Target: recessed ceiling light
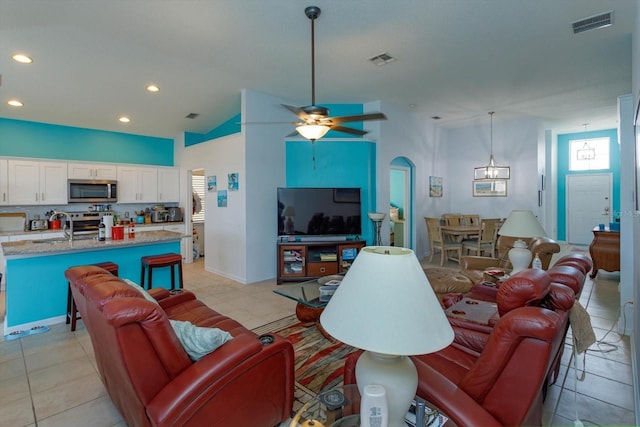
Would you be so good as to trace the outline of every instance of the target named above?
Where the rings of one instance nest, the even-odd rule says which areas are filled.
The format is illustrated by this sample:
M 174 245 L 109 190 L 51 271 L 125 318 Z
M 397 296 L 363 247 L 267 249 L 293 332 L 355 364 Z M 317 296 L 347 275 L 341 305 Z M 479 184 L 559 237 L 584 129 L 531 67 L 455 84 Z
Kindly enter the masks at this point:
M 33 62 L 33 59 L 27 55 L 26 54 L 18 53 L 19 54 L 14 54 L 12 57 L 15 61 L 20 63 L 29 64 Z
M 118 120 L 123 123 L 128 123 L 130 122 L 130 118 L 126 116 L 120 116 Z
M 21 107 L 24 105 L 20 100 L 16 99 L 11 99 L 7 101 L 7 104 L 11 106 L 17 107 Z
M 160 91 L 159 87 L 157 85 L 153 84 L 150 84 L 146 86 L 146 90 L 149 92 L 156 93 Z

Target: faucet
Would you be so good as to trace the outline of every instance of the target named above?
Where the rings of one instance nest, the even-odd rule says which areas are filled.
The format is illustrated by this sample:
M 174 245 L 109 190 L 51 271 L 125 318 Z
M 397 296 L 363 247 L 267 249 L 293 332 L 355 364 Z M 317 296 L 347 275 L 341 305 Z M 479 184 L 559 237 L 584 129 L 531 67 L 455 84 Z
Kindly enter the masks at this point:
M 50 221 L 54 220 L 57 217 L 61 216 L 65 216 L 69 223 L 70 224 L 69 231 L 66 230 L 66 225 L 67 221 L 64 221 L 63 230 L 64 235 L 71 243 L 73 240 L 73 221 L 71 217 L 68 212 L 54 210 L 49 220 Z

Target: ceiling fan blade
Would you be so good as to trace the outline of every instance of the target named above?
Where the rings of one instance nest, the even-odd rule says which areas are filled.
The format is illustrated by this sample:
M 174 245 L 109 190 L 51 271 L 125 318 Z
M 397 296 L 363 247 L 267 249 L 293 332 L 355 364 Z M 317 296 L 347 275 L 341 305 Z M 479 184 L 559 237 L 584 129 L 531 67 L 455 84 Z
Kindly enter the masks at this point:
M 376 120 L 387 120 L 386 116 L 382 113 L 372 113 L 368 114 L 335 117 L 327 118 L 333 123 L 337 123 L 354 122 Z
M 333 131 L 337 131 L 361 136 L 367 134 L 368 132 L 369 131 L 360 130 L 346 127 L 337 125 L 334 125 L 329 128 Z
M 280 104 L 284 107 L 295 114 L 296 115 L 302 120 L 304 120 L 308 118 L 308 116 L 306 112 L 301 109 L 301 108 L 289 105 L 284 104 Z

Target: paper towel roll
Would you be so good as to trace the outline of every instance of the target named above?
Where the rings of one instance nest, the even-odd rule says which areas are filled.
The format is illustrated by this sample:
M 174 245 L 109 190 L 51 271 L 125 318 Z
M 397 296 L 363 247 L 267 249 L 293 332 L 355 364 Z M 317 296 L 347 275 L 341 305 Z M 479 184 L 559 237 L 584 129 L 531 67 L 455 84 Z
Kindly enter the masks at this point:
M 105 215 L 102 217 L 105 228 L 105 235 L 106 239 L 111 239 L 112 237 L 113 216 L 111 215 Z

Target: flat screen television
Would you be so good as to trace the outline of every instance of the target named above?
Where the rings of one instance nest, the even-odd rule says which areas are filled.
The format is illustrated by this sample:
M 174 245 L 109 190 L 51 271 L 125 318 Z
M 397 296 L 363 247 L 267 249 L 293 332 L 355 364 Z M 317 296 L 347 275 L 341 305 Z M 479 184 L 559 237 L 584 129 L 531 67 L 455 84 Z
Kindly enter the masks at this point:
M 353 236 L 362 234 L 361 203 L 360 188 L 277 188 L 277 208 L 278 236 Z

